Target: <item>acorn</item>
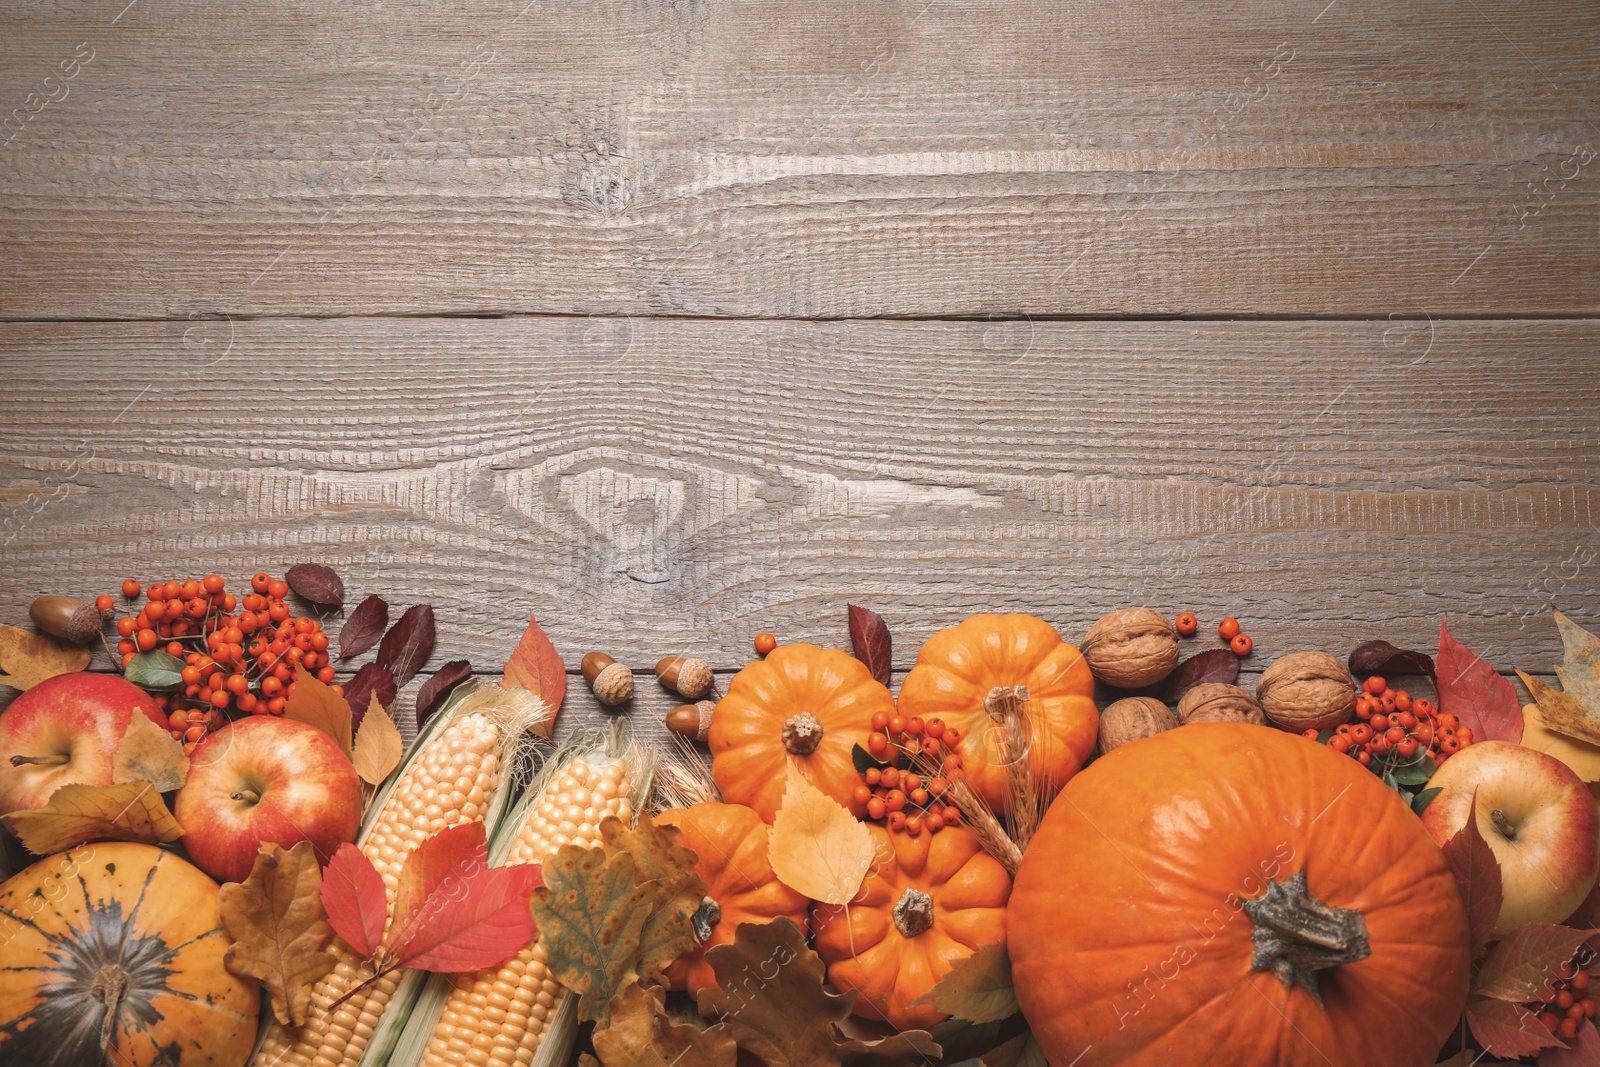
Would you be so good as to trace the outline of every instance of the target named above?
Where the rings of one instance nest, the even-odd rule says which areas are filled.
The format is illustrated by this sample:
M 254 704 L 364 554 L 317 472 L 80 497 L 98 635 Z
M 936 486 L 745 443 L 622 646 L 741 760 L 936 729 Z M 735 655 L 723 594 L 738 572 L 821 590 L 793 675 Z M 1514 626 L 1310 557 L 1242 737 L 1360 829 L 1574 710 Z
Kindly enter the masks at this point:
M 98 638 L 102 631 L 101 614 L 93 607 L 68 596 L 42 596 L 34 599 L 30 605 L 29 614 L 34 623 L 45 633 L 77 645 L 87 645 Z
M 670 732 L 702 743 L 707 739 L 716 702 L 709 700 L 701 700 L 696 703 L 679 705 L 668 712 L 665 718 L 665 725 Z
M 626 703 L 633 695 L 632 671 L 603 652 L 590 652 L 584 656 L 581 662 L 581 673 L 601 704 L 613 707 Z
M 714 684 L 713 672 L 709 665 L 702 660 L 678 656 L 662 658 L 655 666 L 655 673 L 661 683 L 691 701 L 699 701 L 710 693 Z

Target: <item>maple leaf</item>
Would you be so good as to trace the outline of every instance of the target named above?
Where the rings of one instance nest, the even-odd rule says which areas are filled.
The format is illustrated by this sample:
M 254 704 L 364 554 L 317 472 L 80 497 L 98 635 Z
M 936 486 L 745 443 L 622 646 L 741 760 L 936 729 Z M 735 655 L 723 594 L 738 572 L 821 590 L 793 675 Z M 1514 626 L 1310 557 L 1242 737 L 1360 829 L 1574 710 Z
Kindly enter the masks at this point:
M 1537 1001 L 1548 993 L 1563 967 L 1586 940 L 1600 931 L 1594 930 L 1576 930 L 1569 927 L 1544 924 L 1527 924 L 1514 930 L 1493 947 L 1480 970 L 1473 991 L 1474 995 L 1519 1003 Z
M 1442 851 L 1454 877 L 1468 917 L 1469 941 L 1474 957 L 1481 953 L 1491 936 L 1503 903 L 1502 872 L 1496 856 L 1478 828 L 1476 816 L 1467 819 L 1463 827 L 1442 845 Z M 1476 812 L 1476 788 L 1468 811 Z
M 334 969 L 338 958 L 325 948 L 332 933 L 319 897 L 320 870 L 310 841 L 301 841 L 287 851 L 275 844 L 264 843 L 245 882 L 224 884 L 216 897 L 221 919 L 233 941 L 224 956 L 224 966 L 234 974 L 259 980 L 267 990 L 275 1016 L 281 1025 L 305 1027 L 314 983 Z
M 1008 1018 L 1020 1010 L 1015 994 L 1006 944 L 1002 941 L 979 947 L 973 954 L 957 959 L 950 970 L 922 997 L 911 1005 L 927 1004 L 954 1018 L 976 1023 L 997 1022 Z
M 1600 638 L 1580 627 L 1558 610 L 1555 615 L 1564 650 L 1563 663 L 1554 668 L 1563 688 L 1557 690 L 1521 671 L 1516 671 L 1538 706 L 1541 719 L 1553 731 L 1600 745 Z
M 341 628 L 339 635 L 339 660 L 345 661 L 359 656 L 377 644 L 387 625 L 388 605 L 380 595 L 372 594 L 365 598 L 354 610 Z
M 99 840 L 120 840 L 156 844 L 177 841 L 184 831 L 163 803 L 159 790 L 149 782 L 134 781 L 106 786 L 71 784 L 56 790 L 45 807 L 1 815 L 0 820 L 33 854 L 47 855 Z
M 1456 716 L 1461 723 L 1472 728 L 1474 740 L 1501 740 L 1516 743 L 1521 741 L 1522 725 L 1521 703 L 1512 684 L 1486 662 L 1451 637 L 1446 626 L 1442 621 L 1439 654 L 1437 658 L 1437 686 L 1439 710 Z
M 810 898 L 834 905 L 844 905 L 854 898 L 876 855 L 872 834 L 847 809 L 815 787 L 790 762 L 782 803 L 769 833 L 769 859 L 775 875 L 784 884 Z
M 346 698 L 340 696 L 296 663 L 294 690 L 287 700 L 284 711 L 284 718 L 306 723 L 320 729 L 337 743 L 346 756 L 352 755 L 352 717 Z
M 627 853 L 565 845 L 543 864 L 544 887 L 535 889 L 531 906 L 553 975 L 564 986 L 579 995 L 579 1019 L 608 1025 L 611 1001 L 624 986 L 632 982 L 639 956 L 641 934 L 651 913 L 651 886 L 641 885 L 634 859 Z
M 847 605 L 848 623 L 853 655 L 865 665 L 876 680 L 885 685 L 890 681 L 892 669 L 892 642 L 889 630 L 881 616 L 871 610 L 851 604 Z
M 113 756 L 112 782 L 146 781 L 154 785 L 159 792 L 169 792 L 182 788 L 187 778 L 190 762 L 181 745 L 168 730 L 156 725 L 149 717 L 141 713 L 130 715 L 128 727 Z
M 353 747 L 352 760 L 356 770 L 362 779 L 373 785 L 380 785 L 400 762 L 404 754 L 404 743 L 398 728 L 373 694 L 369 708 L 364 716 Z
M 633 858 L 639 882 L 653 886 L 652 910 L 641 931 L 636 977 L 645 982 L 655 978 L 676 959 L 694 950 L 699 942 L 692 923 L 693 916 L 704 901 L 707 887 L 696 869 L 697 853 L 681 844 L 681 830 L 676 826 L 659 825 L 646 813 L 640 815 L 637 825 L 631 830 L 613 816 L 603 820 L 600 829 L 607 851 L 626 853 Z
M 502 685 L 520 687 L 538 694 L 551 709 L 550 718 L 534 729 L 548 740 L 551 736 L 555 719 L 563 703 L 566 689 L 565 663 L 531 614 L 528 627 L 504 667 Z
M 356 845 L 345 843 L 338 848 L 325 870 L 319 892 L 327 919 L 335 933 L 359 956 L 370 959 L 378 956 L 383 938 L 387 914 L 387 897 L 382 877 Z
M 909 1031 L 868 1043 L 844 1035 L 837 1024 L 849 1016 L 857 994 L 834 995 L 823 988 L 825 969 L 820 957 L 806 945 L 804 932 L 790 919 L 781 917 L 767 924 L 742 923 L 736 928 L 733 943 L 712 947 L 704 956 L 716 975 L 717 985 L 700 990 L 697 1001 L 702 1015 L 723 1021 L 742 1050 L 772 1067 L 922 1067 L 942 1054 L 941 1048 L 926 1031 Z
M 659 987 L 646 988 L 633 983 L 612 1002 L 609 1027 L 594 1031 L 593 1044 L 601 1062 L 610 1067 L 735 1067 L 738 1046 L 724 1028 L 714 1026 L 704 1031 L 693 1025 L 676 1025 L 663 1010 L 665 991 Z
M 74 645 L 56 638 L 0 624 L 0 683 L 25 691 L 38 683 L 58 675 L 83 671 L 89 664 L 93 654 L 89 647 Z
M 1563 1044 L 1539 1020 L 1537 1016 L 1521 1005 L 1495 999 L 1472 998 L 1466 1009 L 1467 1021 L 1474 1038 L 1492 1055 L 1512 1058 L 1534 1055 L 1542 1048 L 1559 1046 Z

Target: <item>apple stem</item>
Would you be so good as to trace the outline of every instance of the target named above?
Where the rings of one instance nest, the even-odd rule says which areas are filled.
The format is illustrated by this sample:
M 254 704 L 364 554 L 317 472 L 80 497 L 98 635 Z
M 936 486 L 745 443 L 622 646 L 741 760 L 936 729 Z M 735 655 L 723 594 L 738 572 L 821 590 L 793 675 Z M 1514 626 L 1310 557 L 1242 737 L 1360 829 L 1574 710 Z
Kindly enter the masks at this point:
M 1516 829 L 1501 809 L 1493 809 L 1490 814 L 1491 821 L 1498 832 L 1508 840 L 1516 839 Z
M 49 755 L 37 756 L 13 755 L 10 760 L 12 766 L 17 767 L 27 765 L 56 766 L 68 763 L 71 758 L 67 755 L 58 753 Z
M 254 791 L 248 789 L 232 793 L 230 799 L 238 801 L 242 801 L 252 804 L 258 803 L 261 799 L 259 794 Z
M 1244 911 L 1254 921 L 1252 970 L 1269 970 L 1276 974 L 1286 989 L 1301 985 L 1320 1006 L 1322 1002 L 1317 972 L 1366 959 L 1371 952 L 1365 919 L 1358 910 L 1335 908 L 1311 897 L 1308 891 L 1304 867 L 1288 881 L 1271 882 L 1260 896 L 1243 902 Z

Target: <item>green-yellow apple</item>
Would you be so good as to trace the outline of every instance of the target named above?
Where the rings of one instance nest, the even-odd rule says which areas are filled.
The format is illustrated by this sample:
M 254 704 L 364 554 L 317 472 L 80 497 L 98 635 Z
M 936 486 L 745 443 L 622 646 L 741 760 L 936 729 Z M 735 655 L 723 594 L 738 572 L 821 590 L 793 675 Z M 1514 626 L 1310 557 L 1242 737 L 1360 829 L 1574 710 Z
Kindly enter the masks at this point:
M 175 797 L 174 814 L 185 830 L 184 847 L 194 864 L 220 882 L 241 882 L 249 874 L 262 843 L 275 843 L 286 849 L 305 839 L 312 843 L 320 864 L 326 864 L 342 842 L 353 842 L 359 827 L 362 801 L 360 780 L 352 763 L 332 738 L 310 724 L 266 715 L 250 715 L 208 735 L 193 749 L 187 782 Z
M 1440 846 L 1465 826 L 1475 793 L 1477 826 L 1500 863 L 1503 901 L 1494 932 L 1503 934 L 1527 923 L 1559 923 L 1572 913 L 1595 885 L 1600 866 L 1600 813 L 1587 787 L 1567 765 L 1542 752 L 1504 741 L 1476 742 L 1448 759 L 1426 785 L 1442 789 L 1422 814 L 1423 824 Z
M 76 672 L 49 678 L 18 696 L 0 716 L 0 814 L 44 807 L 56 790 L 68 784 L 111 785 L 115 752 L 134 714 L 142 713 L 166 730 L 169 720 L 149 695 L 119 676 Z

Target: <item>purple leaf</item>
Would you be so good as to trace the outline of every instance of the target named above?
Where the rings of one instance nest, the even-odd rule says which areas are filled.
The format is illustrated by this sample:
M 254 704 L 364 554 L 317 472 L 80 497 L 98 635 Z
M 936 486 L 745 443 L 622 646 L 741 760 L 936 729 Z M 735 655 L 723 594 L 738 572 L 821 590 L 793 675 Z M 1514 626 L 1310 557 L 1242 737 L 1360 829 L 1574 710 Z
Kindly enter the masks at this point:
M 344 601 L 344 588 L 341 578 L 330 568 L 319 564 L 304 563 L 289 567 L 284 580 L 296 594 L 317 607 L 332 611 L 342 609 Z
M 1160 698 L 1170 704 L 1175 704 L 1190 689 L 1199 684 L 1212 683 L 1235 684 L 1239 671 L 1240 658 L 1227 648 L 1218 648 L 1199 653 L 1180 663 L 1162 685 Z
M 1350 655 L 1348 662 L 1351 671 L 1358 675 L 1422 674 L 1437 680 L 1434 659 L 1423 652 L 1399 648 L 1384 640 L 1372 640 L 1359 645 Z
M 884 620 L 876 612 L 854 605 L 848 605 L 848 622 L 853 654 L 866 665 L 873 676 L 882 684 L 888 685 L 892 668 L 892 645 L 890 633 Z
M 433 609 L 429 604 L 410 607 L 384 636 L 375 661 L 389 670 L 397 686 L 404 686 L 416 675 L 431 653 L 435 642 L 435 631 Z
M 463 659 L 448 662 L 441 666 L 436 673 L 425 682 L 419 691 L 416 702 L 417 725 L 420 731 L 430 716 L 444 701 L 455 687 L 471 675 L 471 666 L 468 660 Z
M 365 598 L 350 615 L 339 632 L 339 660 L 347 661 L 361 655 L 377 644 L 387 626 L 388 616 L 388 606 L 381 596 L 374 594 Z
M 345 686 L 345 698 L 352 710 L 352 730 L 358 728 L 370 704 L 372 696 L 376 694 L 380 704 L 387 708 L 393 705 L 397 692 L 397 685 L 391 671 L 376 662 L 363 665 Z

